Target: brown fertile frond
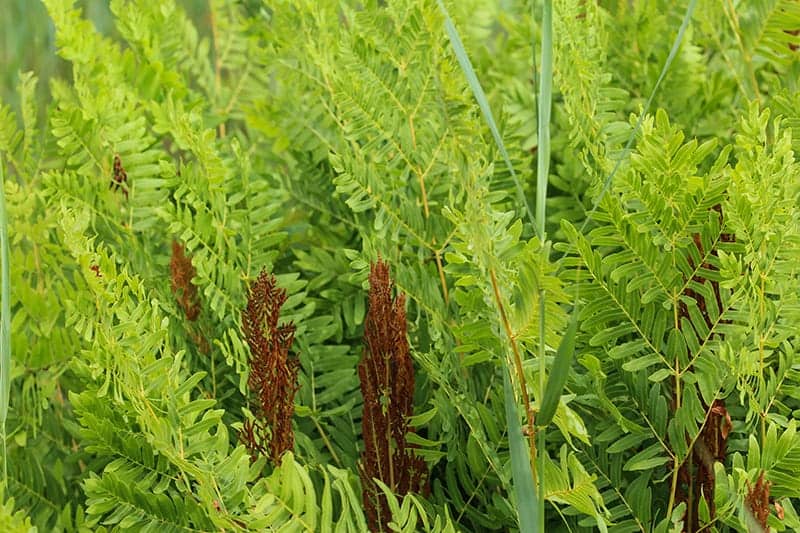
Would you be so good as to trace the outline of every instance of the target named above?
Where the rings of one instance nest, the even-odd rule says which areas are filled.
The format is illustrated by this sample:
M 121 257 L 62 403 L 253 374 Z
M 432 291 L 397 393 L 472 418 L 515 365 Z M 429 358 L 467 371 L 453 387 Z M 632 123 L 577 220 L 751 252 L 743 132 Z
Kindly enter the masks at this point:
M 275 277 L 263 271 L 251 286 L 247 306 L 242 315 L 243 332 L 250 348 L 250 374 L 248 380 L 249 388 L 254 397 L 250 407 L 256 419 L 244 425 L 240 438 L 247 446 L 254 461 L 259 454 L 266 455 L 277 465 L 283 453 L 294 448 L 292 420 L 299 365 L 297 359 L 289 357 L 289 351 L 294 340 L 295 326 L 291 323 L 278 326 L 280 310 L 287 298 L 286 291 L 277 287 Z
M 361 458 L 360 472 L 363 486 L 362 497 L 371 531 L 384 531 L 392 516 L 386 498 L 374 479 L 379 479 L 400 497 L 410 492 L 427 492 L 427 471 L 424 461 L 412 451 L 413 446 L 406 443 L 406 435 L 409 430 L 407 420 L 413 413 L 414 373 L 406 333 L 405 296 L 400 293 L 395 300 L 392 296 L 393 284 L 389 276 L 388 264 L 380 260 L 372 265 L 370 273 L 369 307 L 365 321 L 365 350 L 358 369 L 364 403 L 362 426 L 365 448 Z
M 196 271 L 192 264 L 191 259 L 185 255 L 185 247 L 177 241 L 173 239 L 172 246 L 172 256 L 170 261 L 171 281 L 171 288 L 176 297 L 179 304 L 184 311 L 188 320 L 194 321 L 198 318 L 200 311 L 200 306 L 197 287 L 191 282 L 196 274 Z
M 121 188 L 124 196 L 127 201 L 128 195 L 127 183 L 128 179 L 127 174 L 122 164 L 119 154 L 115 154 L 113 164 L 113 174 L 112 179 L 110 182 L 109 189 L 113 188 L 115 191 Z
M 770 511 L 769 506 L 771 482 L 764 480 L 764 471 L 762 470 L 753 486 L 747 481 L 748 493 L 746 497 L 746 502 L 755 519 L 762 527 L 764 531 L 768 531 L 768 527 L 767 523 Z

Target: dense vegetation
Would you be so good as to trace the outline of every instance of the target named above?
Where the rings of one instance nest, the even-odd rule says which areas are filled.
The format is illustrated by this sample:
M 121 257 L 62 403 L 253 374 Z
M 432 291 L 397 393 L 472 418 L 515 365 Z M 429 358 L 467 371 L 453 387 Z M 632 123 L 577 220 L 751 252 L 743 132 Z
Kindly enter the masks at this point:
M 795 419 L 800 410 L 800 3 L 793 0 L 604 0 L 210 1 L 207 10 L 169 0 L 111 0 L 99 31 L 71 0 L 43 0 L 52 23 L 62 73 L 42 85 L 36 71 L 21 71 L 0 112 L 0 172 L 4 187 L 0 232 L 11 256 L 4 257 L 0 397 L 5 441 L 0 527 L 4 531 L 367 531 L 756 531 L 800 529 L 800 436 Z

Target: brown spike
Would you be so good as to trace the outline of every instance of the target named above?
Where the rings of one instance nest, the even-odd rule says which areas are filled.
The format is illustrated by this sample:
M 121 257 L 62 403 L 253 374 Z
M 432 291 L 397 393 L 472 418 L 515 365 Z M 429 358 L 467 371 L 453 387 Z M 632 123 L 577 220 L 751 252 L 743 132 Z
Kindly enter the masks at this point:
M 765 532 L 769 529 L 767 523 L 770 511 L 769 506 L 771 481 L 764 481 L 764 472 L 762 469 L 754 486 L 747 482 L 748 492 L 746 498 L 746 502 L 749 508 L 756 520 L 762 527 Z
M 371 531 L 383 531 L 392 517 L 385 496 L 373 478 L 379 479 L 397 495 L 402 496 L 410 492 L 427 492 L 427 471 L 424 461 L 412 451 L 413 446 L 406 444 L 408 429 L 407 418 L 413 414 L 414 374 L 406 333 L 405 296 L 401 293 L 396 299 L 392 298 L 392 284 L 388 264 L 380 260 L 372 265 L 370 273 L 369 307 L 365 322 L 365 351 L 358 368 L 364 402 L 362 429 L 365 447 L 360 466 L 363 489 L 363 501 Z
M 176 297 L 188 320 L 193 321 L 197 320 L 200 312 L 200 306 L 197 288 L 191 281 L 197 273 L 192 264 L 191 258 L 186 256 L 184 246 L 174 239 L 172 245 L 172 256 L 170 261 L 171 281 L 171 288 Z
M 283 453 L 294 448 L 292 420 L 299 365 L 297 359 L 289 358 L 289 351 L 294 339 L 295 326 L 291 324 L 278 325 L 280 310 L 287 298 L 286 291 L 277 287 L 275 277 L 262 271 L 251 287 L 247 306 L 242 316 L 243 331 L 251 352 L 249 361 L 250 369 L 248 385 L 256 400 L 251 403 L 251 410 L 255 416 L 255 420 L 244 424 L 240 437 L 250 451 L 253 461 L 259 454 L 266 455 L 277 465 Z

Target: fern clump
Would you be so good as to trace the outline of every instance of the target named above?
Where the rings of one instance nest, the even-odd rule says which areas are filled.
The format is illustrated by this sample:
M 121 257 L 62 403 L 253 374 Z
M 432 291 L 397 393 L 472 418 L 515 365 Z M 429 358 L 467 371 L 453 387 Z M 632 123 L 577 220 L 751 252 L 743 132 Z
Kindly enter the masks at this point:
M 5 424 L 1 522 L 8 531 L 251 530 L 324 531 L 788 531 L 800 529 L 799 359 L 800 265 L 800 9 L 795 1 L 721 2 L 618 1 L 488 2 L 473 0 L 190 2 L 151 0 L 88 1 L 45 0 L 38 28 L 51 27 L 56 57 L 7 72 L 0 110 L 0 174 L 3 178 L 1 321 L 0 367 Z M 28 28 L 0 16 L 10 33 Z M 34 41 L 9 33 L 9 43 Z

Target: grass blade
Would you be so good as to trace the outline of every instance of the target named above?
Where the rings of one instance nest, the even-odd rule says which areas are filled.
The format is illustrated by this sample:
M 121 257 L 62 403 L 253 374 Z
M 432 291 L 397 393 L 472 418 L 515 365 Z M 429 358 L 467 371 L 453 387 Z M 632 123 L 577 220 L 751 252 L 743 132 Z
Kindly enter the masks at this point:
M 545 0 L 543 9 L 542 32 L 542 53 L 538 103 L 538 130 L 536 206 L 537 234 L 543 243 L 545 239 L 545 218 L 547 187 L 549 179 L 550 149 L 550 128 L 553 68 L 552 17 L 552 0 Z
M 491 132 L 498 148 L 512 176 L 520 201 L 524 206 L 530 222 L 536 227 L 535 221 L 521 184 L 511 162 L 493 115 L 486 96 L 479 81 L 457 31 L 442 0 L 437 1 L 445 20 L 445 28 L 458 61 Z
M 0 431 L 2 431 L 3 447 L 3 479 L 5 485 L 7 481 L 6 438 L 6 424 L 8 412 L 10 392 L 11 355 L 10 334 L 10 264 L 7 219 L 4 186 L 5 180 L 2 156 L 0 159 L 0 273 L 2 280 L 0 287 L 1 306 L 0 311 Z
M 536 417 L 536 425 L 540 427 L 547 426 L 551 421 L 556 411 L 563 388 L 568 378 L 574 353 L 577 330 L 577 312 L 575 311 L 572 316 L 558 349 L 555 358 L 542 398 L 540 409 Z
M 546 207 L 547 187 L 549 179 L 550 147 L 550 124 L 552 103 L 553 51 L 552 16 L 552 0 L 543 0 L 541 66 L 537 115 L 538 125 L 537 176 L 536 218 L 538 223 L 537 231 L 543 250 L 548 249 L 545 245 L 546 237 Z M 536 504 L 539 516 L 538 529 L 543 532 L 545 519 L 545 496 L 544 492 L 546 451 L 545 447 L 546 437 L 546 423 L 543 423 L 537 433 L 537 450 L 538 490 Z M 545 309 L 546 294 L 544 290 L 539 290 L 540 319 L 539 317 L 540 340 L 539 363 L 540 379 L 539 390 L 540 398 L 547 398 L 545 380 L 545 348 L 546 316 Z
M 537 500 L 537 493 L 534 484 L 528 451 L 519 421 L 518 413 L 509 375 L 507 371 L 503 371 L 504 381 L 504 401 L 508 432 L 514 490 L 516 499 L 520 531 L 522 533 L 534 533 L 538 531 L 537 527 L 539 520 L 539 506 L 531 504 Z

